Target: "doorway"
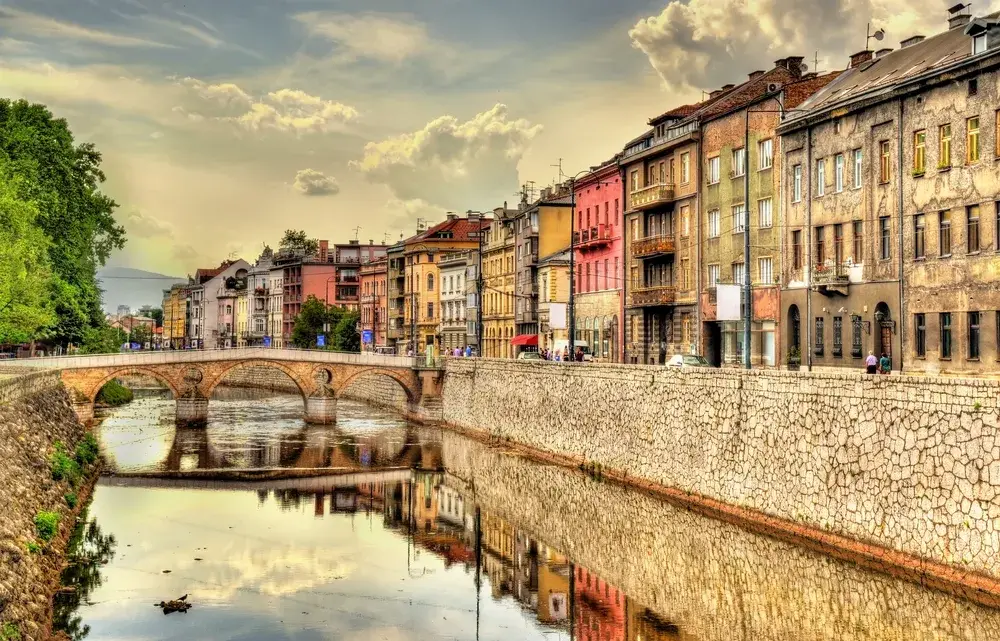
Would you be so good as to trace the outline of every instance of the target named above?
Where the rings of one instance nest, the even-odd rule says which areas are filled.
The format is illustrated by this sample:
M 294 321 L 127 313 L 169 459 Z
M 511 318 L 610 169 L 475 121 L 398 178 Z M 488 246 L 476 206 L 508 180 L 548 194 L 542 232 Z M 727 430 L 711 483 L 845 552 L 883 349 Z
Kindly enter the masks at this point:
M 880 358 L 883 353 L 887 355 L 892 363 L 893 361 L 892 346 L 892 337 L 894 326 L 894 322 L 891 318 L 891 313 L 887 304 L 881 301 L 876 307 L 875 312 L 876 342 L 876 353 Z
M 705 324 L 707 332 L 707 341 L 705 359 L 714 367 L 721 367 L 722 361 L 722 327 L 720 322 L 710 322 Z

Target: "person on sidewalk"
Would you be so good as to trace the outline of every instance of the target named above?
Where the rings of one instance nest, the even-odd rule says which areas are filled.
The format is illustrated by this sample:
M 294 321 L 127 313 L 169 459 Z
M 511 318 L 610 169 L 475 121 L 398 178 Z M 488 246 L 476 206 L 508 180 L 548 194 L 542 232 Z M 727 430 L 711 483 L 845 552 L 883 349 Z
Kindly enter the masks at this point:
M 879 360 L 874 356 L 874 352 L 870 351 L 868 356 L 865 362 L 867 374 L 876 374 L 879 362 Z
M 880 359 L 879 364 L 880 369 L 881 373 L 887 375 L 891 374 L 891 359 L 883 352 Z

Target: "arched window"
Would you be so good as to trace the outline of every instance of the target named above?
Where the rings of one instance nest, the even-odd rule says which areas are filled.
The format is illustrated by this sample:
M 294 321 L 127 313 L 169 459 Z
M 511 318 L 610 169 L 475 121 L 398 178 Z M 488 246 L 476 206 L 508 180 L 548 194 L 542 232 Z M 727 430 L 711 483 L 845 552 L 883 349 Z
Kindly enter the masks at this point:
M 430 272 L 427 276 L 427 291 L 433 291 L 434 289 L 434 274 Z

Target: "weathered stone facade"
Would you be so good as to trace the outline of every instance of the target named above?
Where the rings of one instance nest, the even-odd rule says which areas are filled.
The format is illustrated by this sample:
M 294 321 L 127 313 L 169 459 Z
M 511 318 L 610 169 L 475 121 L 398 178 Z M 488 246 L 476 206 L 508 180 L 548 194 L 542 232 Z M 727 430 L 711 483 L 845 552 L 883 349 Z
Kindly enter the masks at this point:
M 0 629 L 6 622 L 17 627 L 24 641 L 45 640 L 51 617 L 51 597 L 58 585 L 65 542 L 74 525 L 74 513 L 64 497 L 72 489 L 66 481 L 53 481 L 48 460 L 57 440 L 72 450 L 86 431 L 76 418 L 68 395 L 60 383 L 58 372 L 44 372 L 0 381 L 0 503 L 3 513 L 0 519 Z M 59 531 L 49 544 L 36 554 L 28 551 L 28 543 L 37 541 L 34 520 L 40 511 L 54 511 L 60 516 Z M 78 495 L 77 507 L 84 505 L 91 481 L 86 479 L 75 491 Z
M 449 362 L 443 399 L 445 422 L 541 450 L 592 462 L 624 474 L 924 558 L 1000 577 L 1000 446 L 997 435 L 1000 382 L 900 377 L 869 377 L 859 374 L 801 374 L 772 371 L 685 371 L 609 365 L 568 366 L 549 363 Z M 584 399 L 600 399 L 600 403 L 580 403 Z
M 786 641 L 792 639 L 835 641 L 898 641 L 927 638 L 972 641 L 1000 638 L 1000 615 L 998 611 L 786 543 L 702 516 L 616 484 L 597 482 L 575 471 L 556 466 L 539 465 L 444 430 L 426 438 L 442 442 L 442 461 L 449 472 L 443 483 L 462 492 L 467 505 L 481 508 L 484 521 L 503 519 L 520 533 L 531 532 L 547 545 L 565 552 L 571 562 L 617 587 L 628 596 L 629 610 L 644 606 L 679 629 L 667 638 L 707 641 Z

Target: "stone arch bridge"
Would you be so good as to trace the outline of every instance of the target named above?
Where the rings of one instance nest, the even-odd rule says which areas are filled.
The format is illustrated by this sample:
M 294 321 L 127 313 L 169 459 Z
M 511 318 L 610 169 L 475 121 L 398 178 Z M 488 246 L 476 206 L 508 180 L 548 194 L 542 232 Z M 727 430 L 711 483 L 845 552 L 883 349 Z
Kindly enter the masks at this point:
M 405 393 L 413 416 L 419 418 L 421 409 L 428 400 L 440 398 L 443 370 L 437 363 L 409 357 L 342 353 L 325 351 L 258 348 L 238 348 L 221 350 L 186 350 L 26 359 L 18 361 L 18 365 L 60 370 L 62 381 L 71 395 L 76 413 L 82 421 L 92 420 L 95 398 L 103 386 L 112 379 L 129 374 L 143 374 L 159 380 L 169 388 L 177 402 L 177 424 L 191 426 L 205 425 L 208 415 L 208 404 L 213 392 L 230 371 L 243 367 L 267 367 L 282 371 L 295 383 L 304 400 L 306 422 L 326 425 L 335 422 L 337 399 L 350 384 L 362 376 L 379 375 L 393 379 Z

